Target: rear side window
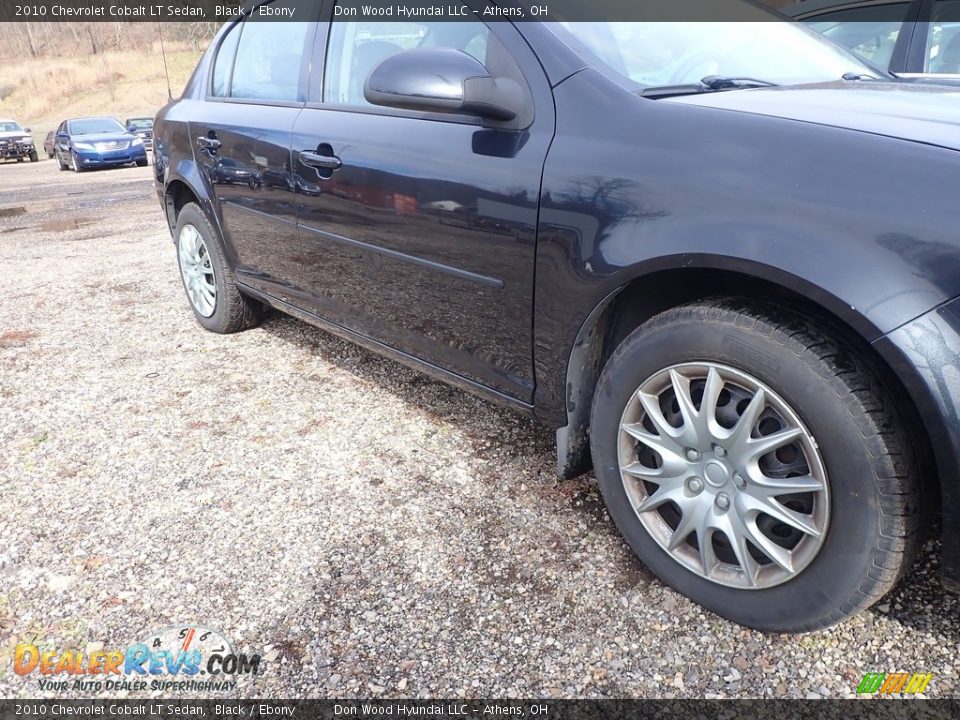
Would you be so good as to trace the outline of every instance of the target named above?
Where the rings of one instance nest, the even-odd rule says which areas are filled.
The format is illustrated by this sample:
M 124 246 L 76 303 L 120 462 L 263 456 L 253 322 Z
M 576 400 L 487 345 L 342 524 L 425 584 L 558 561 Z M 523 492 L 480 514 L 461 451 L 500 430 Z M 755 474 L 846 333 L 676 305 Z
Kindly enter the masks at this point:
M 258 15 L 255 10 L 253 15 L 236 25 L 222 41 L 214 62 L 211 92 L 212 96 L 256 100 L 294 102 L 302 99 L 299 90 L 302 65 L 305 57 L 306 43 L 311 27 L 311 22 L 272 19 Z M 300 0 L 279 0 L 269 5 L 277 16 L 280 8 L 291 8 L 294 17 L 312 17 L 312 3 Z

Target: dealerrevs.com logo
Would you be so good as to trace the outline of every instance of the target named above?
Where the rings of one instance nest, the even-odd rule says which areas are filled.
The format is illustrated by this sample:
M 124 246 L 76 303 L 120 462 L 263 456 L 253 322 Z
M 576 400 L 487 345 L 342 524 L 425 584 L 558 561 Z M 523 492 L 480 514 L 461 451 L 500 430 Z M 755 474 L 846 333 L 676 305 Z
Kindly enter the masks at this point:
M 69 649 L 46 649 L 30 643 L 19 643 L 14 649 L 13 670 L 19 676 L 38 676 L 38 687 L 42 690 L 78 690 L 90 692 L 109 691 L 228 691 L 236 688 L 238 675 L 257 675 L 260 671 L 261 654 L 234 653 L 232 645 L 220 632 L 201 626 L 172 626 L 149 635 L 144 640 L 130 645 L 124 649 L 102 650 L 87 653 Z

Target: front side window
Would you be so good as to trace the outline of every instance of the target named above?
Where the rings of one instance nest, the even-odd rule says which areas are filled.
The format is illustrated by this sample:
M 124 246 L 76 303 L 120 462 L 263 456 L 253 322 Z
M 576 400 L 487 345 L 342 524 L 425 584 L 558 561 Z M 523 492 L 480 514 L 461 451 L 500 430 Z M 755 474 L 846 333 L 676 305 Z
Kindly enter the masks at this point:
M 331 23 L 330 38 L 325 70 L 323 99 L 325 103 L 368 106 L 363 91 L 365 81 L 374 68 L 386 58 L 406 50 L 421 48 L 449 48 L 462 50 L 486 65 L 489 34 L 488 28 L 480 21 L 444 22 L 338 22 Z
M 905 23 L 909 8 L 908 3 L 892 3 L 845 9 L 830 13 L 821 14 L 804 21 L 808 26 L 821 33 L 833 41 L 847 48 L 874 65 L 883 69 L 887 69 L 892 59 L 894 50 Z
M 960 0 L 939 0 L 935 5 L 928 38 L 925 67 L 925 72 L 939 74 L 960 74 Z

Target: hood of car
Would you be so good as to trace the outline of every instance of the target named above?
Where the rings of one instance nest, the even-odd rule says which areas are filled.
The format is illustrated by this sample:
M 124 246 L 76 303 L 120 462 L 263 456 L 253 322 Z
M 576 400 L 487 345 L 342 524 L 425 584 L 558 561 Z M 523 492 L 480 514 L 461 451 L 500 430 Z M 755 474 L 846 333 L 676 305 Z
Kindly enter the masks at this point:
M 929 84 L 868 81 L 841 81 L 820 84 L 727 91 L 666 98 L 659 101 L 731 110 L 838 127 L 960 150 L 960 87 L 948 87 Z
M 5 131 L 0 133 L 0 140 L 7 140 L 14 139 L 12 140 L 26 139 L 30 139 L 30 134 L 22 131 Z

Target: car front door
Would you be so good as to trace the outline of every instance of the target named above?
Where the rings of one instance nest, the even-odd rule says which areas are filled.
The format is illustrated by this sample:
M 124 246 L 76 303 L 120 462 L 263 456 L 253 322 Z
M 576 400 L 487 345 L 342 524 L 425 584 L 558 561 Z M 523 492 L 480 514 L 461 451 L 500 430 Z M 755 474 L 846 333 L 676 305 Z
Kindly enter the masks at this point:
M 310 88 L 314 95 L 293 130 L 294 164 L 300 199 L 298 249 L 290 257 L 291 301 L 328 320 L 517 400 L 530 402 L 533 388 L 531 333 L 536 230 L 542 168 L 554 130 L 551 91 L 533 55 L 510 24 L 471 22 L 333 22 L 329 27 L 323 85 Z M 472 55 L 494 73 L 518 74 L 529 94 L 530 121 L 516 130 L 486 125 L 476 116 L 432 114 L 373 106 L 364 99 L 363 84 L 370 72 L 387 56 L 424 46 L 455 48 Z M 316 166 L 315 156 L 330 157 L 329 167 Z M 321 46 L 315 65 L 324 59 Z
M 209 186 L 239 282 L 270 293 L 285 275 L 283 250 L 296 236 L 296 203 L 290 153 L 291 129 L 305 101 L 306 81 L 317 23 L 261 20 L 256 13 L 236 24 L 219 41 L 202 111 L 194 114 L 189 125 L 197 163 Z M 301 0 L 277 0 L 272 6 L 291 5 L 302 13 L 306 4 Z

